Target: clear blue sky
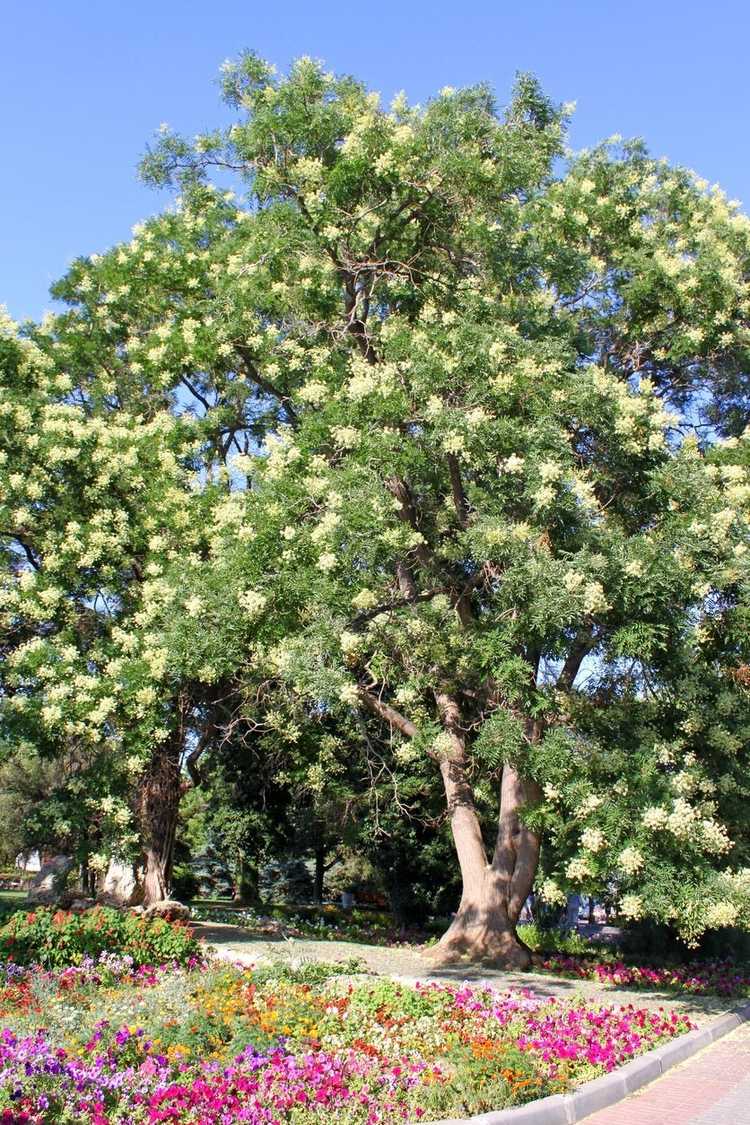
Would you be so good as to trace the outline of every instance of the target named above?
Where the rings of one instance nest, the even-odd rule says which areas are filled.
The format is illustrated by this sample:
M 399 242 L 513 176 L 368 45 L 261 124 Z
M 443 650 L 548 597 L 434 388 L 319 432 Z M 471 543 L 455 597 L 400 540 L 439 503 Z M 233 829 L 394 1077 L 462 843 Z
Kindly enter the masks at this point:
M 750 99 L 747 74 L 750 10 L 746 0 L 536 0 L 450 0 L 385 0 L 368 4 L 342 0 L 290 0 L 277 4 L 239 0 L 8 0 L 3 9 L 0 67 L 4 165 L 0 183 L 0 299 L 16 318 L 37 317 L 50 305 L 47 290 L 75 255 L 101 250 L 128 236 L 133 223 L 158 209 L 164 200 L 138 183 L 134 169 L 147 141 L 162 121 L 190 135 L 224 120 L 215 80 L 221 61 L 250 46 L 282 68 L 300 53 L 323 58 L 332 69 L 357 75 L 386 97 L 403 88 L 413 101 L 423 100 L 441 87 L 490 80 L 504 101 L 516 70 L 534 71 L 554 99 L 579 103 L 570 139 L 579 148 L 613 133 L 644 137 L 653 152 L 694 168 L 750 207 Z

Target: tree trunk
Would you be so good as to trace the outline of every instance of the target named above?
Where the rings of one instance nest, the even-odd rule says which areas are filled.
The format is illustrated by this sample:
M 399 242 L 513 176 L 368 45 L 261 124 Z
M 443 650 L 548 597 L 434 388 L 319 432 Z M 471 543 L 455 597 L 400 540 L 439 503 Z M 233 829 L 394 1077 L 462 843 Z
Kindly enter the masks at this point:
M 244 853 L 240 852 L 238 857 L 237 870 L 237 880 L 233 900 L 236 904 L 258 907 L 260 903 L 258 872 L 256 865 L 247 863 Z
M 181 791 L 180 764 L 180 745 L 178 739 L 174 738 L 155 749 L 143 782 L 139 799 L 139 815 L 142 837 L 145 869 L 144 880 L 144 905 L 169 898 L 171 883 L 174 843 Z
M 465 745 L 459 726 L 457 704 L 444 696 L 439 696 L 438 701 L 446 728 L 453 742 L 452 752 L 440 764 L 446 796 L 448 813 L 462 877 L 462 895 L 457 913 L 433 954 L 434 960 L 447 962 L 460 958 L 491 963 L 508 968 L 527 968 L 531 962 L 531 952 L 518 937 L 516 928 L 523 905 L 532 888 L 539 857 L 539 837 L 522 823 L 519 813 L 522 807 L 539 799 L 539 789 L 534 783 L 524 782 L 513 767 L 505 766 L 502 775 L 497 840 L 492 863 L 488 861 L 471 785 L 467 777 Z
M 316 904 L 322 904 L 323 900 L 325 869 L 325 861 L 326 849 L 324 844 L 317 844 L 315 848 L 315 868 L 314 877 L 313 900 Z

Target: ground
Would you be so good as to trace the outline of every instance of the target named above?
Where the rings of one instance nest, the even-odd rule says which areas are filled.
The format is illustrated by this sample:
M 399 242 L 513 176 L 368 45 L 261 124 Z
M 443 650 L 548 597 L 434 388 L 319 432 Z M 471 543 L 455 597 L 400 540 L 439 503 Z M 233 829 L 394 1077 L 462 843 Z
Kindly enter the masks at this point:
M 750 1125 L 750 1025 L 744 1025 L 622 1102 L 585 1119 L 584 1125 Z
M 281 960 L 343 962 L 358 960 L 366 970 L 410 982 L 421 980 L 481 981 L 501 989 L 530 988 L 536 995 L 581 996 L 589 1000 L 598 999 L 605 1003 L 633 1004 L 639 1007 L 656 1008 L 667 1005 L 690 1016 L 699 1025 L 733 1007 L 737 1002 L 718 997 L 680 996 L 672 992 L 630 991 L 624 988 L 588 981 L 563 979 L 546 973 L 503 971 L 459 965 L 454 967 L 435 969 L 424 960 L 417 946 L 386 947 L 349 942 L 276 937 L 255 934 L 243 928 L 229 924 L 196 923 L 196 936 L 215 948 L 217 955 L 226 960 L 252 964 L 261 961 Z

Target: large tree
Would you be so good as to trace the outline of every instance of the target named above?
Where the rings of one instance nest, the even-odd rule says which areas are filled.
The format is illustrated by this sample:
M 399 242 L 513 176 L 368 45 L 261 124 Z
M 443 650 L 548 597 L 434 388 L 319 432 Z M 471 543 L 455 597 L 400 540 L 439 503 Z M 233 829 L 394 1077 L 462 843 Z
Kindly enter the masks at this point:
M 445 90 L 423 110 L 398 97 L 388 113 L 358 84 L 302 59 L 284 79 L 250 54 L 223 75 L 227 100 L 241 112 L 230 129 L 189 143 L 168 134 L 145 160 L 147 176 L 191 185 L 226 167 L 248 183 L 255 252 L 232 263 L 265 311 L 247 347 L 252 363 L 271 377 L 288 418 L 257 455 L 236 458 L 234 468 L 255 480 L 243 509 L 244 542 L 224 536 L 225 567 L 240 577 L 259 620 L 247 675 L 279 675 L 310 701 L 368 711 L 390 726 L 397 754 L 426 754 L 440 773 L 463 881 L 461 903 L 440 952 L 526 964 L 514 927 L 536 873 L 546 809 L 563 761 L 580 783 L 576 833 L 581 854 L 567 863 L 567 880 L 586 879 L 606 850 L 597 783 L 623 698 L 682 691 L 678 667 L 703 660 L 704 623 L 734 611 L 745 591 L 748 484 L 743 443 L 732 437 L 715 454 L 706 417 L 735 426 L 748 340 L 748 223 L 722 195 L 685 171 L 651 159 L 640 145 L 611 142 L 561 167 L 565 116 L 525 77 L 501 116 L 488 89 Z M 680 841 L 686 885 L 703 888 L 732 846 L 715 792 L 685 781 L 682 756 L 697 753 L 677 739 L 672 758 L 639 741 L 653 784 L 639 788 L 640 810 L 619 810 L 618 862 L 635 886 L 640 868 L 635 832 L 669 831 Z M 500 798 L 494 839 L 488 851 L 476 800 L 490 785 Z M 728 875 L 711 893 L 737 918 L 745 885 Z M 728 712 L 743 708 L 742 688 L 726 666 L 721 675 Z M 579 713 L 584 700 L 609 716 L 593 734 Z M 624 903 L 631 914 L 660 907 L 632 889 Z M 724 754 L 742 753 L 744 742 L 724 738 Z M 677 924 L 694 933 L 687 900 Z M 622 757 L 616 775 L 627 790 L 629 762 Z M 286 613 L 285 637 L 272 627 Z
M 86 773 L 71 782 L 73 819 L 88 810 L 94 863 L 105 864 L 112 850 L 143 859 L 146 900 L 164 899 L 169 886 L 174 834 L 185 763 L 194 763 L 210 740 L 230 687 L 215 667 L 204 665 L 187 677 L 180 662 L 180 637 L 159 621 L 165 608 L 182 616 L 197 610 L 181 596 L 185 573 L 210 555 L 210 539 L 231 498 L 225 455 L 230 445 L 245 449 L 279 409 L 252 380 L 234 379 L 221 318 L 206 312 L 218 302 L 212 281 L 225 259 L 237 224 L 237 210 L 216 194 L 202 192 L 198 198 L 136 230 L 134 238 L 104 255 L 79 259 L 53 292 L 69 309 L 21 330 L 6 319 L 0 326 L 0 545 L 4 567 L 2 590 L 2 723 L 10 741 L 29 738 L 44 755 L 85 763 Z M 239 618 L 222 634 L 224 647 L 250 630 L 250 618 Z
M 189 142 L 165 132 L 143 164 L 147 179 L 181 182 L 183 202 L 100 260 L 79 262 L 58 291 L 73 307 L 37 345 L 55 368 L 71 369 L 79 413 L 126 408 L 133 435 L 185 435 L 186 445 L 167 468 L 193 487 L 154 485 L 148 585 L 125 633 L 155 657 L 154 707 L 181 698 L 196 713 L 190 685 L 238 689 L 247 715 L 267 683 L 283 681 L 308 710 L 364 712 L 384 724 L 399 762 L 431 761 L 442 783 L 463 881 L 462 900 L 441 952 L 527 963 L 514 926 L 535 875 L 543 832 L 561 830 L 555 786 L 567 800 L 579 785 L 564 877 L 574 883 L 600 864 L 625 865 L 631 912 L 662 909 L 654 896 L 638 895 L 640 832 L 670 834 L 681 841 L 686 887 L 709 887 L 725 918 L 744 909 L 744 884 L 731 870 L 733 824 L 723 824 L 724 791 L 743 782 L 741 767 L 715 792 L 684 780 L 683 757 L 700 751 L 675 735 L 671 758 L 647 740 L 680 724 L 677 709 L 655 708 L 639 726 L 650 787 L 635 784 L 628 755 L 611 756 L 625 699 L 687 692 L 685 666 L 709 667 L 722 682 L 727 732 L 714 738 L 718 762 L 742 755 L 743 640 L 718 658 L 704 638 L 743 605 L 749 493 L 743 425 L 748 338 L 748 221 L 690 173 L 652 160 L 640 145 L 613 142 L 563 164 L 565 115 L 526 77 L 502 114 L 487 87 L 443 91 L 423 109 L 398 98 L 387 112 L 362 85 L 303 59 L 282 79 L 252 54 L 224 70 L 224 92 L 238 119 L 231 127 Z M 617 854 L 607 852 L 600 812 L 610 777 L 637 797 L 617 807 Z M 14 600 L 34 564 L 23 520 L 10 526 Z M 481 814 L 494 793 L 499 802 L 493 839 Z M 246 194 L 238 200 L 207 182 L 213 172 Z M 678 921 L 688 933 L 692 901 L 687 895 Z M 721 886 L 712 873 L 729 853 Z M 545 890 L 555 898 L 562 886 L 550 876 Z M 132 730 L 126 713 L 111 729 Z M 293 721 L 281 722 L 293 747 Z

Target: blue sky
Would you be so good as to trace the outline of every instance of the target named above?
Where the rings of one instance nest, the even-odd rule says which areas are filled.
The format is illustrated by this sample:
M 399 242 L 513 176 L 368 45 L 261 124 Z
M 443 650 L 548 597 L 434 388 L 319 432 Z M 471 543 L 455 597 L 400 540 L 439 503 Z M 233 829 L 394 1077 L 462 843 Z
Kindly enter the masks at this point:
M 750 12 L 746 0 L 570 0 L 566 2 L 381 0 L 376 4 L 354 4 L 349 0 L 294 0 L 273 4 L 244 0 L 12 0 L 4 6 L 0 64 L 0 102 L 4 109 L 4 167 L 0 182 L 0 300 L 16 318 L 37 317 L 51 304 L 46 291 L 75 255 L 101 250 L 128 236 L 132 224 L 158 209 L 165 200 L 138 183 L 134 167 L 150 136 L 162 121 L 191 135 L 224 119 L 215 81 L 221 61 L 250 46 L 282 68 L 301 53 L 323 58 L 335 70 L 355 74 L 388 98 L 401 89 L 417 102 L 444 86 L 489 80 L 504 101 L 517 70 L 533 71 L 556 100 L 578 102 L 570 141 L 580 148 L 615 132 L 644 138 L 653 152 L 694 168 L 750 207 L 750 97 L 746 75 Z

